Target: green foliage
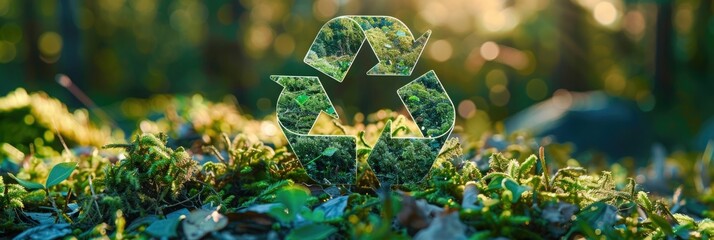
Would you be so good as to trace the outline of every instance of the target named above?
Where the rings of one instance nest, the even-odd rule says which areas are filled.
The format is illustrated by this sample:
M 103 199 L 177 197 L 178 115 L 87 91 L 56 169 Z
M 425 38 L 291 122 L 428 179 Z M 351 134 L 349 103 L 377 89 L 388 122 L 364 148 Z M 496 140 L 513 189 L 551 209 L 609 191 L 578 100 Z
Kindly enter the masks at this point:
M 276 193 L 276 201 L 281 204 L 272 208 L 271 209 L 270 214 L 278 219 L 283 222 L 291 222 L 296 221 L 299 213 L 303 212 L 303 209 L 308 201 L 310 196 L 310 192 L 307 188 L 293 185 L 294 186 L 288 186 L 281 189 Z
M 369 157 L 368 162 L 380 181 L 384 183 L 401 184 L 407 182 L 419 182 L 428 172 L 430 167 L 433 163 L 440 146 L 429 144 L 431 140 L 425 139 L 392 139 L 388 141 L 380 141 L 373 147 Z M 391 138 L 391 128 L 385 128 L 382 134 L 382 138 Z
M 29 146 L 34 144 L 34 151 L 42 155 L 48 155 L 54 150 L 60 151 L 64 148 L 57 138 L 57 134 L 61 135 L 68 146 L 99 146 L 113 139 L 108 128 L 98 128 L 89 122 L 87 110 L 79 110 L 74 113 L 69 112 L 66 106 L 58 100 L 50 97 L 44 93 L 34 93 L 28 94 L 25 89 L 19 88 L 0 99 L 0 133 L 0 143 L 9 144 L 23 152 L 30 152 Z M 5 157 L 4 153 L 0 150 L 0 157 Z
M 24 227 L 25 224 L 16 225 L 18 220 L 17 218 L 17 210 L 24 208 L 23 198 L 27 193 L 25 189 L 20 185 L 16 184 L 5 184 L 1 175 L 0 177 L 0 233 L 3 233 L 3 229 L 12 230 L 18 229 Z
M 711 214 L 710 192 L 694 197 L 683 197 L 681 191 L 672 198 L 645 192 L 646 188 L 627 178 L 631 173 L 621 167 L 593 170 L 581 166 L 560 145 L 552 144 L 539 154 L 534 140 L 527 137 L 498 150 L 464 135 L 447 140 L 425 179 L 417 184 L 378 187 L 370 170 L 363 168 L 356 186 L 345 185 L 333 186 L 307 177 L 305 168 L 287 148 L 260 135 L 245 132 L 230 139 L 228 134 L 212 133 L 226 123 L 226 115 L 214 113 L 199 121 L 207 140 L 196 141 L 189 151 L 179 147 L 168 147 L 166 135 L 141 134 L 132 143 L 107 145 L 112 150 L 74 149 L 65 152 L 47 151 L 47 156 L 37 156 L 23 150 L 13 151 L 13 144 L 2 145 L 12 153 L 1 161 L 12 161 L 24 166 L 18 171 L 8 171 L 22 179 L 0 177 L 0 236 L 13 236 L 35 225 L 28 216 L 51 214 L 51 219 L 68 223 L 78 238 L 145 238 L 154 236 L 151 221 L 141 223 L 142 219 L 168 219 L 165 213 L 184 208 L 192 210 L 209 208 L 227 215 L 231 226 L 213 233 L 235 236 L 263 234 L 292 239 L 350 238 L 355 239 L 409 239 L 437 226 L 445 226 L 444 216 L 454 216 L 462 235 L 475 239 L 503 238 L 518 239 L 566 238 L 655 239 L 671 238 L 708 239 L 714 236 L 714 222 L 708 218 Z M 359 127 L 343 126 L 333 122 L 317 121 L 314 130 L 358 135 L 357 146 L 360 167 L 364 167 L 369 153 L 387 160 L 394 158 L 373 144 L 388 121 L 394 122 L 391 134 L 411 134 L 419 130 L 392 112 L 385 111 L 380 114 L 367 115 Z M 346 156 L 338 145 L 317 142 L 312 144 L 314 164 L 339 164 L 346 159 L 352 162 L 356 156 Z M 411 174 L 426 170 L 415 166 L 424 158 L 423 149 L 404 146 L 397 154 L 410 161 L 388 162 Z M 211 113 L 210 104 L 198 104 L 181 111 L 184 115 L 202 108 L 201 113 Z M 245 126 L 275 127 L 275 122 L 246 120 Z M 171 227 L 165 236 L 187 237 L 170 225 L 156 224 Z M 260 206 L 275 206 L 265 212 L 242 212 Z M 51 186 L 52 191 L 37 190 L 28 192 L 22 184 L 36 190 Z M 146 125 L 161 125 L 168 119 L 159 119 Z M 49 207 L 52 200 L 57 206 Z
M 193 179 L 198 170 L 197 164 L 181 146 L 175 150 L 165 146 L 167 139 L 165 135 L 144 134 L 139 136 L 130 144 L 110 144 L 104 148 L 125 148 L 127 158 L 114 165 L 105 168 L 105 178 L 103 182 L 107 196 L 120 198 L 126 214 L 149 213 L 161 213 L 163 209 L 190 198 L 189 193 L 186 188 L 186 184 Z
M 9 176 L 15 180 L 21 185 L 26 188 L 30 190 L 44 189 L 45 187 L 45 186 L 39 183 L 34 182 L 20 179 L 11 174 Z
M 298 227 L 293 230 L 287 235 L 286 239 L 291 240 L 315 240 L 326 239 L 333 234 L 337 232 L 337 228 L 328 224 L 309 224 L 304 226 Z
M 68 178 L 72 173 L 75 169 L 78 163 L 72 162 L 63 162 L 65 163 L 60 163 L 54 166 L 50 172 L 46 180 L 45 184 L 45 188 L 50 188 L 58 184 Z
M 305 156 L 306 159 L 301 159 L 304 169 L 315 181 L 323 183 L 327 182 L 342 183 L 353 183 L 355 177 L 356 157 L 354 151 L 356 147 L 355 139 L 350 137 L 337 136 L 337 137 L 298 138 L 293 145 L 293 151 L 300 156 Z
M 60 216 L 63 212 L 57 208 L 54 198 L 55 197 L 51 195 L 50 188 L 57 185 L 67 179 L 72 173 L 75 169 L 78 163 L 72 162 L 64 162 L 55 165 L 52 169 L 49 174 L 45 180 L 45 185 L 31 181 L 27 180 L 23 180 L 16 177 L 11 173 L 8 175 L 12 178 L 25 188 L 29 190 L 44 190 L 53 207 Z
M 406 85 L 398 90 L 398 94 L 406 105 L 412 117 L 418 126 L 420 126 L 422 134 L 427 137 L 435 137 L 445 133 L 453 126 L 455 114 L 453 104 L 446 94 L 443 88 L 440 84 L 436 76 L 432 71 L 420 77 L 416 80 Z
M 287 178 L 303 181 L 307 179 L 304 173 L 297 170 L 300 164 L 284 147 L 276 149 L 266 146 L 263 142 L 252 139 L 248 136 L 240 134 L 231 141 L 226 134 L 223 138 L 222 151 L 212 147 L 208 147 L 218 158 L 219 162 L 207 162 L 203 164 L 198 178 L 216 188 L 216 193 L 208 196 L 204 201 L 225 206 L 228 210 L 238 206 L 247 206 L 273 199 L 273 193 L 283 186 L 293 183 Z M 224 159 L 224 154 L 228 156 Z
M 375 53 L 384 64 L 378 65 L 376 69 L 371 69 L 369 73 L 374 74 L 394 73 L 409 74 L 412 66 L 414 66 L 419 59 L 425 39 L 414 39 L 409 30 L 403 24 L 399 24 L 396 19 L 389 18 L 369 17 L 354 18 L 365 32 L 371 46 Z
M 339 18 L 325 24 L 316 38 L 305 61 L 321 71 L 327 75 L 341 80 L 346 75 L 349 65 L 352 60 L 350 56 L 355 56 L 365 38 L 364 34 L 357 24 L 348 18 Z
M 309 189 L 298 185 L 292 185 L 280 189 L 276 194 L 277 205 L 272 207 L 268 213 L 277 219 L 285 225 L 289 225 L 298 221 L 298 215 L 311 221 L 311 222 L 295 228 L 290 231 L 286 238 L 289 239 L 324 239 L 337 232 L 337 228 L 331 225 L 323 223 L 325 213 L 319 210 L 312 211 L 305 206 L 311 199 Z
M 285 88 L 279 99 L 278 108 L 281 124 L 288 129 L 302 133 L 306 133 L 310 131 L 316 119 L 315 118 L 321 111 L 330 112 L 334 115 L 334 110 L 321 84 L 318 78 L 310 77 L 276 76 L 275 80 Z

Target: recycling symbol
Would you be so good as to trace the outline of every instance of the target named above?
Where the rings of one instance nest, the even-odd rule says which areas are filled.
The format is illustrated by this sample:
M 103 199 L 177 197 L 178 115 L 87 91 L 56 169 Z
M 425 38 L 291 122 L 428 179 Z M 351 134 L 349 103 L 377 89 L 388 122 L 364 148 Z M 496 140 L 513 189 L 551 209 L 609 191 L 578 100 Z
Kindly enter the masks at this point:
M 271 75 L 271 79 L 283 87 L 277 101 L 276 109 L 278 122 L 292 149 L 310 177 L 319 182 L 330 184 L 354 184 L 357 177 L 357 171 L 360 165 L 370 169 L 381 183 L 402 184 L 418 182 L 425 177 L 454 127 L 455 111 L 453 104 L 434 71 L 431 70 L 398 89 L 397 93 L 422 134 L 422 137 L 403 137 L 393 136 L 392 121 L 387 121 L 375 145 L 370 148 L 365 164 L 358 159 L 357 136 L 311 134 L 310 131 L 322 112 L 336 119 L 338 115 L 318 76 L 301 76 Z M 367 72 L 367 75 L 400 76 L 410 76 L 430 36 L 431 30 L 416 39 L 403 22 L 393 17 L 385 16 L 341 16 L 332 19 L 322 26 L 304 59 L 305 63 L 338 82 L 342 82 L 361 47 L 367 42 L 380 62 Z

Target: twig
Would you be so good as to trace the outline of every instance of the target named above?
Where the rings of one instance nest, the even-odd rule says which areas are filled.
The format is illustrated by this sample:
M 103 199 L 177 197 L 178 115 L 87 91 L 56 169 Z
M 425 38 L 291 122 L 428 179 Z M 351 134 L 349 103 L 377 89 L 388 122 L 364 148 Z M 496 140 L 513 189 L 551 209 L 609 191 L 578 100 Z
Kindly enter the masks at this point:
M 56 123 L 54 119 L 52 119 L 52 122 L 55 132 L 57 135 L 61 143 L 66 151 L 70 154 L 72 154 L 67 145 L 65 141 L 59 131 Z
M 101 211 L 97 202 L 98 197 L 96 196 L 95 192 L 91 175 L 89 175 L 88 178 L 89 183 L 93 201 L 99 215 L 102 220 L 103 218 Z
M 108 122 L 113 128 L 118 129 L 118 124 L 105 112 L 94 103 L 82 90 L 77 87 L 67 75 L 59 74 L 55 77 L 58 84 L 65 88 L 79 100 L 88 108 L 96 113 L 98 117 L 99 117 L 106 122 Z
M 59 217 L 63 215 L 62 211 L 58 208 L 57 207 L 56 203 L 54 199 L 50 194 L 49 190 L 46 188 L 44 188 L 47 197 L 50 201 L 52 205 L 57 214 L 57 218 L 56 216 L 55 222 L 59 220 Z

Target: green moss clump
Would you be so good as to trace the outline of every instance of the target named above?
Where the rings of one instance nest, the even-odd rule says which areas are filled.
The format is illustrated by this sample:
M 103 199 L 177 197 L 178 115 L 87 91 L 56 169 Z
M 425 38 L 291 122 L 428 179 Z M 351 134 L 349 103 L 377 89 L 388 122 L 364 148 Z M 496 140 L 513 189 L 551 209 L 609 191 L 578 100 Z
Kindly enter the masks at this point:
M 18 214 L 18 210 L 24 208 L 23 199 L 24 195 L 27 193 L 23 187 L 17 184 L 5 184 L 2 177 L 0 175 L 0 235 L 5 230 L 11 231 L 21 229 L 26 226 L 23 224 L 18 225 L 17 218 Z
M 373 147 L 369 156 L 367 162 L 380 182 L 394 184 L 413 183 L 421 181 L 428 172 L 433 164 L 441 146 L 430 139 L 392 138 L 391 122 L 388 122 L 382 134 L 380 141 Z
M 173 206 L 177 203 L 190 198 L 185 186 L 199 170 L 197 164 L 185 150 L 181 147 L 174 150 L 165 146 L 168 138 L 164 135 L 145 134 L 140 136 L 131 144 L 110 144 L 104 148 L 126 148 L 126 159 L 120 161 L 115 165 L 105 168 L 105 178 L 103 182 L 107 196 L 119 199 L 124 209 L 125 214 L 148 213 L 162 213 L 164 208 Z
M 219 159 L 215 161 L 208 161 L 204 163 L 198 176 L 201 181 L 210 185 L 216 191 L 206 197 L 203 202 L 212 203 L 216 206 L 221 205 L 227 210 L 260 202 L 270 198 L 275 189 L 286 184 L 288 179 L 293 179 L 300 182 L 306 182 L 308 178 L 295 157 L 287 151 L 285 147 L 274 149 L 255 139 L 239 133 L 233 140 L 229 140 L 228 136 L 224 134 L 224 143 L 220 148 L 208 147 L 210 151 Z
M 342 136 L 306 137 L 294 136 L 287 133 L 288 138 L 294 138 L 293 150 L 296 154 L 301 157 L 300 161 L 306 172 L 317 182 L 325 184 L 354 184 L 355 180 L 357 163 L 355 154 L 356 144 L 356 138 L 349 136 Z
M 711 190 L 695 192 L 690 178 L 671 183 L 684 186 L 673 195 L 658 196 L 628 177 L 638 170 L 617 165 L 580 167 L 584 162 L 571 159 L 569 150 L 558 144 L 547 144 L 547 151 L 539 151 L 540 143 L 525 134 L 499 138 L 505 147 L 498 148 L 489 147 L 487 139 L 465 134 L 447 140 L 425 179 L 419 183 L 378 187 L 375 175 L 365 168 L 368 154 L 385 159 L 402 159 L 384 164 L 414 177 L 429 169 L 416 167 L 425 157 L 420 146 L 387 151 L 373 145 L 384 132 L 380 131 L 392 120 L 392 135 L 415 133 L 420 130 L 393 112 L 382 111 L 366 116 L 353 126 L 342 126 L 335 122 L 317 120 L 316 129 L 330 133 L 357 134 L 358 186 L 328 186 L 309 179 L 303 166 L 285 146 L 274 147 L 260 135 L 246 133 L 229 140 L 228 134 L 210 135 L 219 142 L 198 141 L 190 151 L 166 146 L 167 138 L 163 134 L 141 134 L 131 144 L 113 144 L 106 147 L 125 149 L 118 159 L 115 152 L 78 148 L 63 152 L 47 151 L 48 156 L 40 156 L 12 148 L 10 144 L 0 144 L 11 156 L 0 159 L 2 164 L 12 161 L 22 167 L 18 170 L 2 169 L 28 181 L 40 182 L 45 180 L 51 165 L 70 160 L 78 163 L 77 169 L 67 180 L 48 190 L 57 205 L 55 210 L 43 189 L 29 192 L 9 178 L 0 178 L 0 235 L 11 237 L 39 224 L 31 220 L 32 215 L 61 214 L 77 238 L 150 238 L 145 229 L 170 213 L 181 208 L 193 211 L 207 205 L 220 206 L 220 213 L 230 218 L 228 226 L 213 233 L 236 237 L 245 236 L 310 237 L 322 234 L 328 238 L 377 239 L 406 239 L 423 237 L 425 232 L 441 233 L 445 224 L 454 224 L 451 233 L 471 239 L 601 239 L 710 239 L 714 234 Z M 324 159 L 353 162 L 355 157 L 330 150 L 330 144 L 315 142 L 316 163 Z M 200 121 L 215 126 L 228 124 L 218 113 Z M 312 223 L 297 226 L 298 216 L 290 214 L 291 219 L 282 219 L 286 212 L 282 206 Z M 250 121 L 258 126 L 275 126 L 273 121 Z M 674 155 L 682 162 L 693 160 L 694 155 Z M 269 208 L 267 213 L 246 213 L 247 208 L 255 210 Z M 180 228 L 169 233 L 185 237 Z M 209 107 L 199 111 L 205 113 L 214 111 Z M 394 152 L 400 157 L 380 155 Z M 687 170 L 683 176 L 696 176 Z

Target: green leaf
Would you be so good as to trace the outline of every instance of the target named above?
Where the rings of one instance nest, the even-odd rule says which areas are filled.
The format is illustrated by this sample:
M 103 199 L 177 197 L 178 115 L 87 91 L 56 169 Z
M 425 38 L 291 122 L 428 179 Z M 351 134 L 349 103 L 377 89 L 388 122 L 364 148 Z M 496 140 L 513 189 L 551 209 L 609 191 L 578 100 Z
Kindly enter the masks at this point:
M 290 221 L 294 220 L 294 216 L 290 216 L 289 212 L 285 206 L 286 205 L 282 204 L 278 203 L 268 209 L 267 214 L 275 218 L 281 222 L 286 223 L 290 222 Z
M 296 228 L 291 231 L 288 235 L 286 239 L 291 240 L 316 240 L 325 239 L 331 235 L 337 232 L 337 228 L 333 226 L 327 224 L 317 223 L 313 223 Z
M 334 154 L 338 149 L 334 147 L 329 147 L 325 149 L 322 153 L 323 157 L 324 156 L 330 157 L 334 155 Z
M 327 108 L 326 111 L 328 114 L 333 115 L 335 114 L 335 110 L 334 107 L 330 106 L 332 107 Z
M 618 209 L 615 207 L 604 202 L 596 202 L 582 209 L 577 215 L 577 224 L 576 222 L 577 229 L 571 229 L 571 233 L 574 230 L 582 230 L 583 233 L 590 238 L 598 238 L 601 234 L 596 234 L 597 230 L 600 230 L 602 235 L 611 238 L 615 233 L 613 226 L 617 221 Z
M 646 193 L 642 191 L 639 191 L 637 195 L 637 202 L 647 211 L 652 211 L 653 209 L 653 205 L 651 201 L 648 197 Z
M 522 163 L 518 171 L 519 173 L 519 177 L 522 177 L 529 172 L 530 172 L 533 167 L 537 161 L 537 157 L 535 155 L 531 155 Z
M 648 216 L 656 226 L 660 228 L 666 235 L 671 236 L 675 233 L 674 232 L 671 225 L 668 223 L 666 219 L 662 217 L 655 214 L 649 214 L 649 216 Z
M 309 96 L 302 94 L 298 96 L 295 100 L 300 106 L 305 105 L 303 104 L 309 100 Z
M 487 187 L 487 190 L 492 190 L 503 189 L 503 183 L 502 185 L 503 180 L 507 178 L 505 174 L 501 173 L 492 173 L 486 176 L 489 178 L 485 178 L 483 179 L 488 179 L 493 178 L 489 183 Z
M 407 99 L 411 102 L 420 102 L 420 98 L 416 96 L 411 96 Z
M 518 201 L 523 193 L 529 189 L 528 187 L 522 186 L 513 180 L 508 178 L 504 178 L 502 181 L 502 187 L 509 190 L 513 193 L 513 197 L 512 202 L 514 203 Z
M 285 205 L 287 212 L 288 216 L 287 216 L 290 220 L 294 220 L 297 214 L 306 203 L 310 195 L 310 191 L 306 188 L 298 185 L 289 186 L 282 189 L 276 193 L 276 200 L 281 203 Z
M 515 160 L 511 160 L 508 164 L 506 169 L 506 173 L 511 177 L 514 178 L 518 178 L 518 172 L 520 168 L 520 164 Z
M 65 163 L 60 163 L 54 166 L 50 172 L 47 178 L 45 185 L 46 189 L 56 185 L 60 183 L 69 177 L 76 167 L 78 163 L 74 162 L 63 162 Z
M 44 187 L 42 184 L 30 181 L 23 180 L 18 178 L 11 173 L 9 173 L 9 176 L 17 181 L 20 185 L 24 187 L 28 190 L 44 189 Z

